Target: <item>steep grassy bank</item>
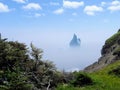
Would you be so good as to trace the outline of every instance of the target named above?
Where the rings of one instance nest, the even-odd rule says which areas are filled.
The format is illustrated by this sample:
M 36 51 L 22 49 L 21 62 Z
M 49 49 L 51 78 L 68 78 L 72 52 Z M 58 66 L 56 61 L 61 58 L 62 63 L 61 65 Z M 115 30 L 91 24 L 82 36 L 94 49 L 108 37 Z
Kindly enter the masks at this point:
M 61 85 L 56 89 L 59 90 L 120 90 L 120 77 L 116 76 L 114 73 L 110 74 L 108 73 L 120 66 L 120 61 L 118 61 L 114 63 L 109 65 L 108 66 L 104 68 L 99 71 L 92 73 L 88 73 L 89 76 L 93 79 L 94 83 L 95 84 L 87 86 L 81 87 L 75 87 L 68 85 Z

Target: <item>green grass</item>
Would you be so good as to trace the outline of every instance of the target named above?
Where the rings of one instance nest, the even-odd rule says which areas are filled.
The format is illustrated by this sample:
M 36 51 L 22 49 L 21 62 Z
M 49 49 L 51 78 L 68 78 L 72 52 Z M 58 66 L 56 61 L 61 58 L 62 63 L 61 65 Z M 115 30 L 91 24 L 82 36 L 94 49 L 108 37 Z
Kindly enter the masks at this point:
M 119 36 L 120 38 L 120 32 L 117 32 L 117 33 L 113 35 L 113 36 L 106 40 L 105 44 L 111 46 L 115 43 L 118 38 Z
M 75 87 L 67 85 L 61 85 L 55 90 L 120 90 L 120 78 L 114 75 L 112 75 L 108 74 L 108 72 L 114 69 L 119 66 L 120 66 L 120 61 L 118 61 L 114 63 L 109 65 L 101 70 L 93 73 L 88 73 L 89 76 L 93 79 L 94 83 L 93 85 L 90 85 L 82 87 Z

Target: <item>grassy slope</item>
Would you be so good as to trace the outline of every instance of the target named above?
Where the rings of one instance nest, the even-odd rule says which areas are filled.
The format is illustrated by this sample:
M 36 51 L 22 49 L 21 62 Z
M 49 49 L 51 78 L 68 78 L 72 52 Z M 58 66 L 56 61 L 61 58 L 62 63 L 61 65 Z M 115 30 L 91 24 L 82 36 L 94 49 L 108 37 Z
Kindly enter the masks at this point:
M 120 36 L 120 31 L 116 33 L 108 39 L 106 40 L 105 44 L 109 45 L 110 46 L 114 44 L 115 44 L 116 40 L 118 40 L 118 39 Z
M 91 73 L 89 74 L 90 76 L 94 81 L 94 85 L 82 87 L 80 88 L 71 87 L 66 85 L 67 86 L 62 86 L 58 87 L 58 89 L 56 90 L 120 90 L 120 78 L 113 75 L 110 75 L 107 73 L 118 66 L 120 66 L 120 61 L 118 61 L 114 63 L 110 65 L 109 65 L 101 70 L 97 72 Z

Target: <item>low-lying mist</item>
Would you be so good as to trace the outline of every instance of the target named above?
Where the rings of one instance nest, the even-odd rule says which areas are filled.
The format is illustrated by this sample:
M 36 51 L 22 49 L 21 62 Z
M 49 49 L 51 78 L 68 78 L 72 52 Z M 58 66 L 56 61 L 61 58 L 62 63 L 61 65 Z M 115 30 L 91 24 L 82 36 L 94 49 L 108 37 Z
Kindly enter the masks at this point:
M 69 71 L 71 71 L 84 69 L 87 66 L 97 61 L 101 54 L 101 50 L 103 45 L 108 36 L 109 38 L 109 34 L 105 35 L 103 35 L 102 31 L 101 33 L 91 32 L 93 33 L 87 32 L 82 33 L 76 32 L 75 34 L 81 39 L 81 43 L 80 47 L 74 48 L 70 47 L 69 44 L 71 40 L 73 37 L 74 33 L 72 32 L 59 32 L 54 33 L 56 32 L 52 33 L 44 33 L 43 36 L 41 34 L 41 39 L 38 40 L 33 43 L 44 50 L 44 53 L 43 58 L 49 60 L 53 61 L 60 70 L 66 69 L 64 70 Z M 102 34 L 102 38 L 101 36 Z M 39 44 L 38 42 L 39 41 Z
M 71 48 L 69 45 L 70 42 L 74 34 L 74 32 L 33 32 L 29 32 L 24 31 L 26 32 L 13 32 L 8 34 L 4 33 L 4 37 L 8 37 L 10 41 L 11 40 L 15 41 L 17 40 L 21 42 L 25 43 L 29 46 L 31 42 L 37 47 L 42 49 L 44 51 L 43 56 L 43 60 L 48 60 L 53 61 L 54 64 L 56 64 L 56 67 L 61 70 L 71 71 L 84 69 L 87 66 L 98 60 L 98 59 L 100 56 L 100 51 L 102 47 L 103 46 L 105 41 L 112 33 L 103 34 L 103 32 L 76 32 L 75 34 L 81 39 L 81 43 L 80 47 L 75 48 Z

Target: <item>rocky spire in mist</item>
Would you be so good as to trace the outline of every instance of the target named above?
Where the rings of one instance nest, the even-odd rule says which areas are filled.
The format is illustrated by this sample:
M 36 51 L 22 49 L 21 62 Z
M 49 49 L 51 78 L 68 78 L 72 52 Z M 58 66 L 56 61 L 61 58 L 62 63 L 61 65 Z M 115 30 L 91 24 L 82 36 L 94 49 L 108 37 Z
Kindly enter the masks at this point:
M 81 42 L 80 38 L 79 37 L 78 39 L 76 34 L 74 34 L 72 40 L 70 42 L 70 47 L 79 47 Z

